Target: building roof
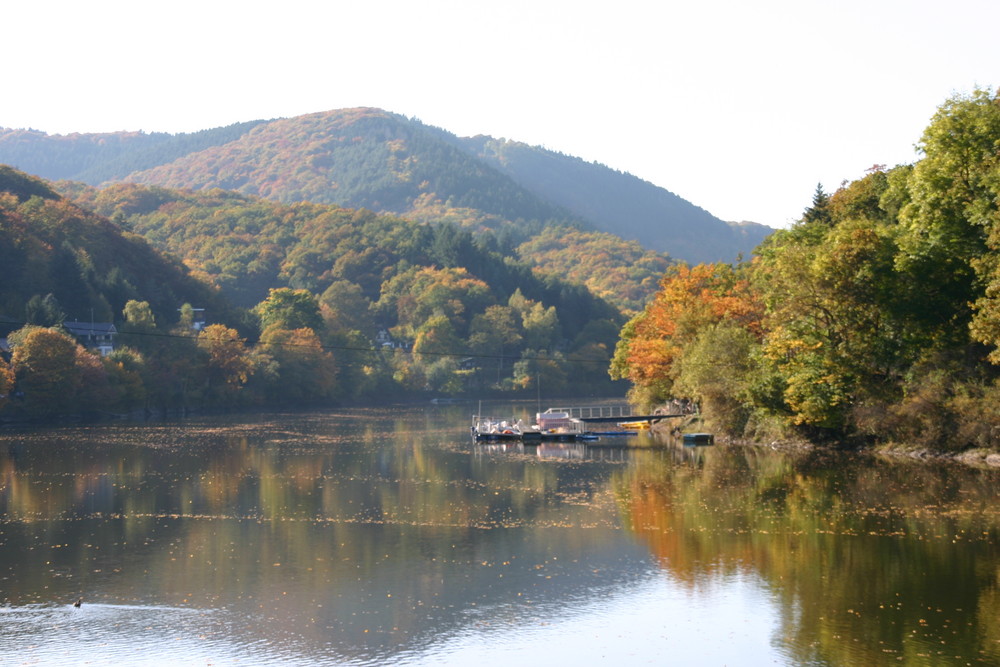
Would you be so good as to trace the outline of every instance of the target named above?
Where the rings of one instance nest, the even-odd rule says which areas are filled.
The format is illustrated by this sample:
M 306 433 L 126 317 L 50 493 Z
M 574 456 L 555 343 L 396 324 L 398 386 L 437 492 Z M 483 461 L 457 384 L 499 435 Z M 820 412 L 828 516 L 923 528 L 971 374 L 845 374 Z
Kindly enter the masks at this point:
M 70 333 L 76 336 L 89 336 L 112 335 L 118 333 L 113 323 L 65 321 L 62 326 Z

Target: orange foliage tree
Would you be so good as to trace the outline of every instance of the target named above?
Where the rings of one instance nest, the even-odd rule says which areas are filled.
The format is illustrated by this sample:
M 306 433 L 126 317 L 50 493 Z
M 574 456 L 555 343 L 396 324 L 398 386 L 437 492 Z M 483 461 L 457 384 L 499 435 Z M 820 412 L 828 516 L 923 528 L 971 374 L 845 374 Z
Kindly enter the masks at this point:
M 610 371 L 613 378 L 630 380 L 633 384 L 632 399 L 636 402 L 648 406 L 673 397 L 680 361 L 702 331 L 719 322 L 728 321 L 749 331 L 756 337 L 760 336 L 763 305 L 747 280 L 747 265 L 734 266 L 719 263 L 690 266 L 681 263 L 671 268 L 661 281 L 661 288 L 645 309 L 626 324 L 620 337 Z
M 241 389 L 246 383 L 253 370 L 253 365 L 246 349 L 244 339 L 240 338 L 237 330 L 218 324 L 213 324 L 201 331 L 198 337 L 198 345 L 207 355 L 209 389 L 228 396 Z

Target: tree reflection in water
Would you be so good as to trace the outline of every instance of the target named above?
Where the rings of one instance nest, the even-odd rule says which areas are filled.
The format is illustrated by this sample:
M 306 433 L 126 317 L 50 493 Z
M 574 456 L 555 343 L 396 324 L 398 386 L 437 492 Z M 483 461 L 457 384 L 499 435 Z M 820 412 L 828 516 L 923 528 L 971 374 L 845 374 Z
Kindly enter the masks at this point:
M 173 423 L 4 431 L 0 436 L 0 597 L 10 616 L 0 616 L 0 639 L 20 662 L 41 659 L 30 647 L 70 634 L 49 632 L 71 621 L 112 646 L 128 631 L 132 644 L 157 652 L 171 631 L 144 634 L 136 621 L 153 608 L 178 633 L 197 632 L 216 648 L 206 656 L 253 664 L 329 661 L 380 664 L 421 656 L 464 655 L 484 637 L 524 651 L 559 645 L 544 629 L 604 628 L 614 635 L 608 659 L 703 651 L 713 637 L 730 643 L 731 650 L 772 663 L 862 664 L 1000 662 L 999 473 L 940 465 L 890 463 L 871 458 L 721 446 L 689 448 L 642 439 L 623 447 L 552 443 L 553 447 L 470 444 L 463 409 L 371 410 L 199 419 Z M 731 627 L 701 627 L 707 637 L 675 631 L 701 614 L 732 615 L 734 590 L 754 601 L 756 620 L 776 618 L 771 636 L 733 640 Z M 638 621 L 620 611 L 629 605 L 655 629 L 637 638 Z M 59 616 L 79 594 L 87 598 L 78 618 Z M 60 655 L 85 657 L 68 643 Z M 185 641 L 188 657 L 201 655 Z
M 968 659 L 990 662 L 1000 661 L 1000 513 L 998 472 L 941 464 L 888 462 L 867 456 L 773 452 L 766 448 L 716 447 L 695 453 L 687 460 L 650 454 L 615 473 L 612 480 L 628 527 L 644 541 L 666 572 L 693 588 L 708 577 L 736 574 L 759 576 L 780 600 L 783 613 L 780 639 L 799 663 L 846 664 L 879 664 L 900 658 L 907 664 L 957 664 Z

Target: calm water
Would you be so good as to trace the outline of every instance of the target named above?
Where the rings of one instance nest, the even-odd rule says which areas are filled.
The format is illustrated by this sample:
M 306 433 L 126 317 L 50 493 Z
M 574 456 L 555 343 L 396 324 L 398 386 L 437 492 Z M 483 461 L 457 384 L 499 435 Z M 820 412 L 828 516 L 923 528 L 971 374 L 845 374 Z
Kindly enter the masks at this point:
M 473 446 L 468 437 L 469 406 L 353 410 L 36 430 L 0 429 L 0 664 L 175 665 L 718 665 L 1000 665 L 1000 472 L 747 448 L 688 448 L 644 436 L 624 441 L 632 447 L 566 445 L 549 447 Z

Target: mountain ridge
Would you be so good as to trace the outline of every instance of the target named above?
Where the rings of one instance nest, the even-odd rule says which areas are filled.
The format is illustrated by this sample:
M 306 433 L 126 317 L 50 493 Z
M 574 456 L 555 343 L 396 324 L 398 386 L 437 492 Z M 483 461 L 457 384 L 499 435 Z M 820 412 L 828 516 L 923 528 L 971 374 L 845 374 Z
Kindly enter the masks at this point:
M 728 224 L 670 191 L 623 172 L 527 144 L 479 135 L 465 138 L 382 109 L 358 107 L 265 121 L 252 121 L 186 135 L 65 135 L 74 139 L 30 131 L 0 130 L 0 161 L 52 179 L 55 164 L 66 164 L 67 142 L 86 145 L 86 160 L 77 160 L 75 172 L 57 176 L 87 183 L 128 181 L 173 188 L 200 189 L 222 188 L 283 202 L 310 201 L 396 214 L 427 222 L 446 217 L 466 227 L 514 230 L 520 243 L 552 224 L 611 233 L 688 262 L 731 261 L 750 252 L 772 230 L 766 226 Z M 129 165 L 148 165 L 124 174 Z M 93 147 L 102 141 L 113 148 Z

